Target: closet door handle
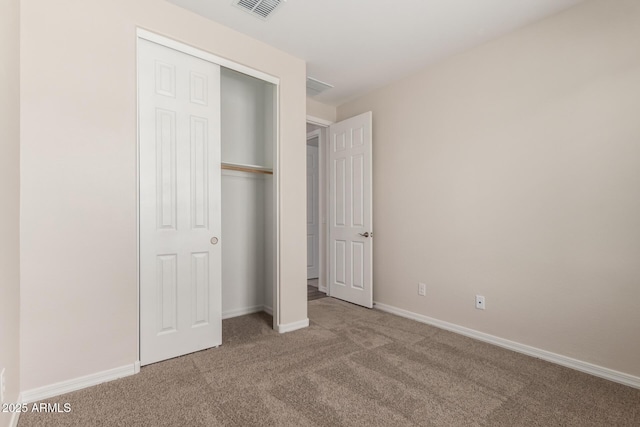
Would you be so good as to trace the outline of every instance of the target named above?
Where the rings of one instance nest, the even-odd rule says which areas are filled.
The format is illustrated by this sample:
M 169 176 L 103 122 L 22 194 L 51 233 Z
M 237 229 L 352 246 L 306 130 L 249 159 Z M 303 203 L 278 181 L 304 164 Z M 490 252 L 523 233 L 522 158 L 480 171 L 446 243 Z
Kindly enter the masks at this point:
M 366 233 L 359 233 L 359 235 L 364 237 L 367 238 L 370 236 L 369 232 L 364 232 Z
M 216 245 L 218 243 L 219 239 L 216 237 L 212 237 L 210 240 L 210 241 L 212 245 Z

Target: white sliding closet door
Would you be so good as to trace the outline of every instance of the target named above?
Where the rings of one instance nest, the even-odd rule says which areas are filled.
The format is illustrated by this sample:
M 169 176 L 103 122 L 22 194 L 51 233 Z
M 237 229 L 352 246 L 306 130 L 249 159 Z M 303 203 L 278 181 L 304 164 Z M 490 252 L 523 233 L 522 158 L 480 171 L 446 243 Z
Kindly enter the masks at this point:
M 221 241 L 220 106 L 220 66 L 139 38 L 138 65 L 139 114 L 140 256 L 140 356 L 142 365 L 221 345 Z

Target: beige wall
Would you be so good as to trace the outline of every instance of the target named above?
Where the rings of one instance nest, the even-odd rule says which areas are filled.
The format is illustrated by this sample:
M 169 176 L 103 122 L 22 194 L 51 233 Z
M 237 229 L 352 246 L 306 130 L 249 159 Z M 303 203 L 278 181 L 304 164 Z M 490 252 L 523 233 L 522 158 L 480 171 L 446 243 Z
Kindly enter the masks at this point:
M 452 57 L 424 71 L 338 108 L 338 120 L 372 109 L 374 124 L 374 297 L 376 301 L 640 377 L 640 196 L 640 2 L 635 0 L 591 1 L 463 54 Z M 486 296 L 486 311 L 474 309 L 474 294 Z M 427 283 L 427 297 L 417 297 L 418 281 Z
M 276 76 L 280 78 L 281 192 L 281 325 L 306 319 L 306 278 L 305 239 L 305 145 L 300 143 L 305 137 L 305 62 L 161 0 L 107 0 L 70 1 L 23 0 L 21 21 L 22 87 L 22 298 L 22 391 L 130 364 L 137 360 L 136 170 L 136 25 L 156 32 Z
M 306 103 L 307 109 L 306 114 L 313 117 L 318 118 L 332 122 L 336 122 L 336 117 L 337 111 L 336 107 L 321 103 L 311 98 L 307 98 Z
M 19 0 L 0 0 L 0 192 L 0 367 L 0 371 L 5 368 L 6 387 L 7 393 L 6 402 L 17 402 L 19 389 L 19 333 L 20 279 L 19 275 L 20 263 L 19 250 L 20 174 L 19 91 Z M 0 426 L 9 425 L 11 414 L 0 412 Z

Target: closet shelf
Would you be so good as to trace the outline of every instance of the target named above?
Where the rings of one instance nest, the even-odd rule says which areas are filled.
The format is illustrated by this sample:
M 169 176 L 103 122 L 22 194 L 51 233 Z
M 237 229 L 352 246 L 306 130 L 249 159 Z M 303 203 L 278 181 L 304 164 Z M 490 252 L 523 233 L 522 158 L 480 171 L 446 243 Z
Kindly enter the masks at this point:
M 266 168 L 261 166 L 245 164 L 233 163 L 225 162 L 221 162 L 221 169 L 225 170 L 229 170 L 245 172 L 263 174 L 267 174 L 272 175 L 274 171 L 270 168 Z

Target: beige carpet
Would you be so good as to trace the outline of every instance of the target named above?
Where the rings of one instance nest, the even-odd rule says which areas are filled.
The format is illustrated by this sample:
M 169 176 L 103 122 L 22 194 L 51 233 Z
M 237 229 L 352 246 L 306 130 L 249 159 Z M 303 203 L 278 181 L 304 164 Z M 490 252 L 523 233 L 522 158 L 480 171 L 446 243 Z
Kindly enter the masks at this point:
M 72 413 L 24 413 L 18 426 L 397 426 L 640 426 L 640 391 L 375 310 L 367 310 L 330 298 L 322 298 L 309 303 L 310 328 L 282 335 L 272 331 L 270 316 L 258 314 L 223 321 L 224 344 L 221 348 L 204 351 L 142 368 L 140 374 L 55 398 L 49 402 L 71 403 Z

